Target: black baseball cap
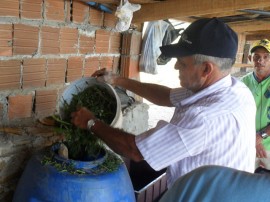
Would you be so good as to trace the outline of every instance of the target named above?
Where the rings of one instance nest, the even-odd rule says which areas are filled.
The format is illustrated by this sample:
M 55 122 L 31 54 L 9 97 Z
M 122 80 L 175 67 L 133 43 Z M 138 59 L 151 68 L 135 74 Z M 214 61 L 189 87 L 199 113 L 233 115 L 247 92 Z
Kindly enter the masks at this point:
M 192 55 L 197 54 L 201 54 L 215 57 L 224 58 L 230 58 L 235 59 L 237 51 L 238 45 L 238 38 L 236 33 L 226 24 L 217 18 L 204 18 L 206 19 L 201 19 L 194 22 L 189 25 L 182 34 L 180 39 L 177 44 L 173 44 L 160 47 L 162 54 L 167 57 L 183 57 Z

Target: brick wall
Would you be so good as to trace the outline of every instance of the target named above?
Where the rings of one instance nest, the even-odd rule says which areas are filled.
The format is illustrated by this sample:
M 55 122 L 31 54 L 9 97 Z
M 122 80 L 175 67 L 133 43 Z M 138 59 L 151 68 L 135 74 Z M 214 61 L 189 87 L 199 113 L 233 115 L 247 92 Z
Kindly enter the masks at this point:
M 119 71 L 122 38 L 122 34 L 111 31 L 118 19 L 113 15 L 96 10 L 81 2 L 68 0 L 0 0 L 0 7 L 0 132 L 0 201 L 10 201 L 18 179 L 27 161 L 33 152 L 34 152 L 63 138 L 55 135 L 52 128 L 41 124 L 37 121 L 58 111 L 57 106 L 59 98 L 67 85 L 77 79 L 90 75 L 98 69 L 105 67 L 114 71 Z M 126 62 L 123 69 L 129 69 L 132 65 L 132 70 L 124 75 L 130 77 L 136 77 L 138 72 L 138 62 L 140 39 L 140 32 L 138 38 L 130 37 L 130 40 L 137 40 L 131 48 L 137 52 L 132 55 Z M 137 31 L 130 31 L 125 34 L 132 36 Z

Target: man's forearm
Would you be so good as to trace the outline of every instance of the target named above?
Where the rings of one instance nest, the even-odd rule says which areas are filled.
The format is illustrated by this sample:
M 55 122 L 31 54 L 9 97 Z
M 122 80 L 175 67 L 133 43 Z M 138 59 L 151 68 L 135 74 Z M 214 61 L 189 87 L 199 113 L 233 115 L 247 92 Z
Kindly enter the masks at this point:
M 144 159 L 143 158 L 139 150 L 136 145 L 135 140 L 135 136 L 131 134 L 125 132 L 119 129 L 113 128 L 109 126 L 101 121 L 97 120 L 95 124 L 91 129 L 92 132 L 98 137 L 102 140 L 114 151 L 120 155 L 126 157 L 135 161 L 139 161 Z
M 120 86 L 144 98 L 155 104 L 162 106 L 172 106 L 171 102 L 170 101 L 170 91 L 171 89 L 167 87 L 155 84 L 148 83 L 144 83 L 134 80 L 121 77 L 120 77 L 115 80 L 114 84 L 118 86 Z

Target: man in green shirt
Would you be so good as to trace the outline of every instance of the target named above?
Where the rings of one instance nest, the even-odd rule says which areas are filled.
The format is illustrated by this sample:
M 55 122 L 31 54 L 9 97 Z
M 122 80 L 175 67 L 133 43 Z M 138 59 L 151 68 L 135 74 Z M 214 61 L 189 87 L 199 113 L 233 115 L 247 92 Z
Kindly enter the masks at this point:
M 249 59 L 254 65 L 254 71 L 244 76 L 242 80 L 248 87 L 251 91 L 254 97 L 256 104 L 257 108 L 256 117 L 256 156 L 257 154 L 256 163 L 256 168 L 261 165 L 270 170 L 270 108 L 270 40 L 264 39 L 259 41 L 255 42 L 251 49 L 251 55 L 249 55 Z

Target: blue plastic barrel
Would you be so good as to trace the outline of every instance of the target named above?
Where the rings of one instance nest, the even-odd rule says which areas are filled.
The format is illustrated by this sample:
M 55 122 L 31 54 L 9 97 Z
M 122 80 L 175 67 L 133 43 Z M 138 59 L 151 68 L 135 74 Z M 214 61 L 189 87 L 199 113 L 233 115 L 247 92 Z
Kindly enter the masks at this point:
M 131 202 L 135 201 L 135 194 L 129 174 L 124 163 L 119 166 L 119 169 L 113 172 L 98 174 L 99 175 L 89 174 L 73 174 L 66 172 L 59 172 L 57 169 L 50 165 L 42 165 L 41 160 L 42 162 L 43 155 L 39 154 L 33 156 L 29 161 L 20 179 L 13 197 L 13 202 Z

